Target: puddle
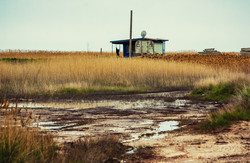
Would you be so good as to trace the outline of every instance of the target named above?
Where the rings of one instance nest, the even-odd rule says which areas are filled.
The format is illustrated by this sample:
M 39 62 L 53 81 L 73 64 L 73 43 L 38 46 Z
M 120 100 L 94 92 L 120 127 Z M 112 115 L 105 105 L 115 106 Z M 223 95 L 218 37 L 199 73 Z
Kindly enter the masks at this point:
M 107 102 L 103 101 L 95 102 L 87 101 L 83 101 L 80 103 L 69 103 L 65 102 L 65 103 L 60 102 L 56 103 L 40 103 L 32 102 L 18 103 L 17 106 L 19 108 L 55 108 L 59 109 L 61 108 L 65 108 L 73 110 L 79 109 L 83 109 L 97 107 L 102 107 L 109 106 Z M 16 107 L 16 103 L 11 103 L 10 102 L 9 107 Z
M 39 128 L 41 128 L 43 130 L 56 130 L 64 128 L 66 126 L 39 126 Z
M 166 122 L 162 122 L 158 125 L 160 126 L 154 130 L 159 133 L 151 133 L 153 134 L 148 133 L 144 134 L 145 135 L 141 138 L 138 137 L 138 139 L 142 140 L 149 139 L 161 139 L 165 137 L 166 136 L 168 135 L 166 134 L 160 134 L 160 132 L 172 131 L 177 129 L 179 128 L 178 126 L 179 122 L 177 121 L 164 121 Z
M 187 105 L 187 102 L 188 104 L 189 100 L 180 100 L 178 99 L 173 102 L 166 102 L 163 100 L 156 100 L 152 99 L 150 100 L 139 100 L 134 102 L 130 102 L 114 101 L 108 103 L 114 109 L 136 109 L 149 108 L 162 109 L 169 107 L 174 107 L 174 108 Z
M 161 92 L 153 93 L 139 94 L 140 96 L 149 97 L 166 97 L 177 98 L 186 96 L 189 92 L 190 91 L 172 91 L 170 92 Z
M 137 148 L 135 148 L 125 153 L 126 154 L 134 154 L 137 150 Z
M 164 121 L 166 122 L 161 122 L 159 125 L 158 131 L 163 132 L 175 130 L 179 128 L 179 126 L 178 128 L 179 122 L 177 121 Z
M 63 136 L 68 136 L 66 135 L 71 136 L 91 136 L 91 135 L 82 131 L 64 131 L 60 132 L 60 135 Z
M 161 139 L 165 137 L 167 135 L 163 134 L 158 134 L 156 135 L 152 135 L 154 136 L 149 137 L 149 139 Z
M 169 104 L 171 105 L 176 106 L 178 107 L 180 106 L 184 106 L 190 101 L 188 100 L 182 100 L 178 99 L 173 102 Z
M 142 94 L 138 94 L 138 96 L 146 97 L 150 97 L 150 99 L 145 99 L 134 101 L 127 101 L 123 99 L 119 100 L 93 100 L 95 101 L 82 100 L 79 102 L 70 102 L 46 103 L 26 102 L 22 102 L 17 104 L 17 107 L 32 108 L 67 108 L 73 110 L 90 108 L 103 107 L 109 107 L 113 109 L 130 109 L 151 108 L 149 107 L 158 108 L 175 107 L 184 106 L 191 101 L 187 100 L 179 99 L 177 98 L 184 97 L 189 92 L 185 91 L 174 91 L 172 92 L 148 93 Z M 166 102 L 162 99 L 155 100 L 154 97 L 158 97 L 165 98 L 167 97 L 176 98 L 173 102 Z M 16 107 L 16 103 L 10 103 L 9 107 Z
M 17 106 L 19 108 L 24 108 L 22 107 L 27 108 L 48 108 L 48 106 L 45 106 L 41 104 L 32 102 L 29 102 L 25 103 L 18 103 Z M 16 103 L 11 103 L 10 102 L 9 107 L 16 107 Z
M 58 130 L 63 128 L 67 126 L 68 125 L 58 125 L 54 122 L 49 122 L 51 121 L 47 122 L 36 122 L 32 124 L 32 126 L 36 127 L 39 126 L 37 127 L 43 130 Z
M 137 139 L 132 139 L 132 141 L 139 140 L 143 140 L 156 139 L 161 139 L 165 137 L 166 136 L 168 135 L 166 134 L 162 134 L 156 133 L 158 134 L 153 134 L 150 136 L 137 137 L 139 138 Z M 131 140 L 130 140 L 126 142 L 131 142 Z
M 135 141 L 140 140 L 157 139 L 161 139 L 168 135 L 165 133 L 160 134 L 162 133 L 160 132 L 172 131 L 178 129 L 179 127 L 178 128 L 179 122 L 177 121 L 165 121 L 160 123 L 158 129 L 157 127 L 152 130 L 150 131 L 152 132 L 148 132 L 144 134 L 131 134 L 132 138 L 128 140 L 124 140 L 123 142 L 126 143 Z

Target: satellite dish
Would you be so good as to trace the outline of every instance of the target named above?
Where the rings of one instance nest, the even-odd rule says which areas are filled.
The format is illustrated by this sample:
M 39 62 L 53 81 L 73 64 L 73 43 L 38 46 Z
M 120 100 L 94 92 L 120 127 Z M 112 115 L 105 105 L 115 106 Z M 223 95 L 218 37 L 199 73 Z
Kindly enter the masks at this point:
M 141 33 L 142 38 L 145 38 L 146 34 L 147 34 L 145 30 L 144 29 Z

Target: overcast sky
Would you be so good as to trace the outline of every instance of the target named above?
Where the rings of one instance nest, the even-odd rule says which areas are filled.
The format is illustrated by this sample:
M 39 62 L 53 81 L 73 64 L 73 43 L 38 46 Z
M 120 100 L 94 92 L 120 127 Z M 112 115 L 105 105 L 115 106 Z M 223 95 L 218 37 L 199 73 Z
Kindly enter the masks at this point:
M 133 10 L 133 38 L 139 37 L 142 30 L 147 30 L 147 37 L 154 38 L 170 39 L 166 44 L 166 51 L 190 51 L 188 50 L 200 51 L 206 48 L 215 48 L 220 51 L 239 51 L 243 47 L 250 47 L 250 0 L 0 0 L 0 50 L 10 49 L 33 50 L 88 51 L 99 51 L 101 47 L 105 51 L 111 51 L 111 47 L 110 40 L 129 39 L 129 32 L 130 10 Z

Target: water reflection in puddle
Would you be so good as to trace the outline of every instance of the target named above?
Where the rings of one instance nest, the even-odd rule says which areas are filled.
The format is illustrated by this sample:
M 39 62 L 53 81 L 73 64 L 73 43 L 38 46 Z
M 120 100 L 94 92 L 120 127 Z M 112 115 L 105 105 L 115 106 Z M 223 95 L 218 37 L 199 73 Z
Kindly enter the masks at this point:
M 169 104 L 171 105 L 176 106 L 184 106 L 188 103 L 186 102 L 189 102 L 189 100 L 182 100 L 178 99 L 173 102 Z
M 178 128 L 179 122 L 177 121 L 164 121 L 166 122 L 161 122 L 159 125 L 158 131 L 163 132 L 175 130 L 179 128 L 179 126 Z
M 168 92 L 152 93 L 138 94 L 138 96 L 147 97 L 151 97 L 151 99 L 149 99 L 133 101 L 115 100 L 104 100 L 92 101 L 82 100 L 78 102 L 64 102 L 52 103 L 54 102 L 48 103 L 24 102 L 20 103 L 17 104 L 18 107 L 33 108 L 65 108 L 73 110 L 88 108 L 105 107 L 109 107 L 115 109 L 132 109 L 147 108 L 151 107 L 156 108 L 177 107 L 187 105 L 188 102 L 191 102 L 188 100 L 179 99 L 177 98 L 181 97 L 185 96 L 188 92 L 175 91 L 173 92 Z M 154 97 L 167 97 L 176 98 L 173 102 L 165 102 L 165 101 L 161 99 L 155 100 Z M 10 103 L 10 107 L 15 107 L 17 103 Z
M 48 106 L 45 106 L 42 104 L 37 103 L 33 102 L 28 102 L 24 103 L 18 103 L 17 106 L 19 109 L 20 107 L 23 108 L 21 107 L 28 108 L 48 108 Z M 9 107 L 16 107 L 16 103 L 11 103 L 10 102 Z
M 150 139 L 161 139 L 165 137 L 167 135 L 161 134 L 162 135 L 156 134 L 158 135 L 154 135 L 150 137 L 148 138 Z
M 158 127 L 159 128 L 155 128 L 152 132 L 153 133 L 147 133 L 139 135 L 138 133 L 132 134 L 131 133 L 132 138 L 128 140 L 125 140 L 122 142 L 126 143 L 135 141 L 140 140 L 157 139 L 161 139 L 168 135 L 166 133 L 162 133 L 160 132 L 172 131 L 178 129 L 179 127 L 178 128 L 179 122 L 177 121 L 164 121 L 166 122 L 161 122 Z
M 67 126 L 65 125 L 59 125 L 54 122 L 48 121 L 50 122 L 36 122 L 31 125 L 34 127 L 38 126 L 40 129 L 45 130 L 58 130 L 63 128 Z
M 74 110 L 92 108 L 104 107 L 108 107 L 114 109 L 123 109 L 121 110 L 130 109 L 136 109 L 149 108 L 162 109 L 168 107 L 174 107 L 174 108 L 182 106 L 189 105 L 188 102 L 191 102 L 188 100 L 182 100 L 178 99 L 172 102 L 166 102 L 163 100 L 159 100 L 150 99 L 146 100 L 139 100 L 131 102 L 132 101 L 112 100 L 106 100 L 93 102 L 89 101 L 85 101 L 80 103 L 37 103 L 33 102 L 25 103 L 18 103 L 17 107 L 32 108 L 55 108 L 59 109 L 61 108 L 65 108 L 69 110 Z M 10 103 L 10 107 L 14 107 L 17 105 L 14 103 Z
M 137 148 L 135 148 L 131 150 L 127 152 L 125 153 L 127 154 L 134 154 L 137 150 Z

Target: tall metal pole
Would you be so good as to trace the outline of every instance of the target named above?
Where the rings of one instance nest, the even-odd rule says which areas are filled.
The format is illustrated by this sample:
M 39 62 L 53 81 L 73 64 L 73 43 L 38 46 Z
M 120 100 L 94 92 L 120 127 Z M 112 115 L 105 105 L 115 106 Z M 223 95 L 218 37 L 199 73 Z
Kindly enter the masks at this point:
M 112 57 L 113 55 L 113 42 L 112 44 Z
M 133 56 L 132 55 L 132 22 L 133 12 L 131 9 L 130 18 L 130 35 L 129 48 L 129 57 Z

